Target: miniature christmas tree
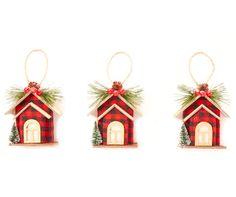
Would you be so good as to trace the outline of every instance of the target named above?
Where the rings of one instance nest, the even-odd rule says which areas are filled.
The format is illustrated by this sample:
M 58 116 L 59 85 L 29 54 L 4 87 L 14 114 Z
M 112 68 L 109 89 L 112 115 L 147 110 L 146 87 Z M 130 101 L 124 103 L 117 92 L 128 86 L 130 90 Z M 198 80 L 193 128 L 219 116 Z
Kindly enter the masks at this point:
M 92 138 L 92 144 L 95 145 L 100 145 L 102 142 L 102 137 L 96 122 L 95 120 L 94 127 Z
M 20 139 L 17 127 L 16 128 L 15 122 L 12 127 L 11 132 L 9 138 L 9 142 L 10 140 L 11 144 L 15 144 L 19 142 L 20 140 Z
M 188 134 L 187 130 L 185 126 L 185 125 L 184 123 L 181 127 L 180 136 L 180 141 L 179 145 L 182 147 L 186 145 L 190 145 L 191 141 Z

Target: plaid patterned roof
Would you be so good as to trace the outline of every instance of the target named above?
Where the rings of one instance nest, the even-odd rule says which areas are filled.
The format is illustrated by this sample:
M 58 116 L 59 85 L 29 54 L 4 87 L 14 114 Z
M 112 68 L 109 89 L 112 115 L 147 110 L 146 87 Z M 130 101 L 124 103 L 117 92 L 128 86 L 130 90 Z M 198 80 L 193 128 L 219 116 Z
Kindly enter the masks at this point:
M 98 113 L 97 115 L 98 117 L 105 112 L 108 108 L 114 104 L 118 105 L 121 108 L 131 116 L 133 117 L 134 113 L 134 110 L 129 106 L 122 100 L 117 96 L 113 96 L 111 97 L 97 109 L 97 113 Z

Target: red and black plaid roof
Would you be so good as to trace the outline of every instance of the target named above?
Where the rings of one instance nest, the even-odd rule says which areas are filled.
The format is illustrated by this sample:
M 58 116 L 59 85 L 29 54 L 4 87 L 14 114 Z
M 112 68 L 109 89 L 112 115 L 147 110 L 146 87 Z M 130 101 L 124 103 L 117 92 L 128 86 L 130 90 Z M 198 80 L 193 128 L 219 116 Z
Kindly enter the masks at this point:
M 218 116 L 220 117 L 220 109 L 219 109 L 212 103 L 204 97 L 200 97 L 187 108 L 183 111 L 183 118 L 187 117 L 190 114 L 197 108 L 201 105 L 203 104 L 204 105 L 214 113 Z M 209 113 L 208 111 L 207 113 Z
M 118 105 L 121 108 L 130 115 L 133 116 L 134 111 L 132 111 L 134 110 L 130 107 L 122 100 L 117 96 L 113 96 L 110 98 L 97 109 L 98 114 L 97 115 L 98 117 L 105 112 L 108 108 L 114 104 Z

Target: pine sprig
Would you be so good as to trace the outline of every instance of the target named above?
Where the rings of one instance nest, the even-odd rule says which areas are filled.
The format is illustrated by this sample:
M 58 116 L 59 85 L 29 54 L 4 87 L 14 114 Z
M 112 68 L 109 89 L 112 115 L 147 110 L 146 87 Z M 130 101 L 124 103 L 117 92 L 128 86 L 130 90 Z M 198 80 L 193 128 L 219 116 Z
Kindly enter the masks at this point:
M 108 97 L 112 94 L 109 94 L 108 92 L 108 88 L 98 82 L 95 82 L 95 84 L 89 84 L 90 89 L 89 92 L 90 96 L 91 94 L 91 99 L 93 99 L 93 101 L 91 105 L 89 106 L 92 107 L 98 105 Z M 141 95 L 143 91 L 142 89 L 137 87 L 133 87 L 133 88 L 126 89 L 124 94 L 122 95 L 121 96 L 129 103 L 134 107 L 136 107 L 142 103 L 142 97 Z
M 109 96 L 108 91 L 107 93 L 108 88 L 107 88 L 103 85 L 98 82 L 95 82 L 95 84 L 89 84 L 90 89 L 89 94 L 90 94 L 92 99 L 94 99 L 94 100 L 90 106 L 91 107 L 92 107 L 96 105 L 98 105 Z
M 61 94 L 61 91 L 57 88 L 44 88 L 43 90 L 42 88 L 42 93 L 39 97 L 44 100 L 47 104 L 53 106 L 56 102 L 61 100 L 63 98 Z M 17 102 L 26 95 L 22 88 L 16 87 L 11 87 L 7 92 L 7 99 L 11 105 Z
M 192 102 L 195 98 L 197 96 L 195 96 L 193 88 L 189 87 L 185 85 L 180 85 L 179 87 L 178 85 L 178 90 L 182 93 L 177 100 L 180 104 L 183 107 L 187 105 Z
M 11 105 L 12 104 L 15 103 L 25 96 L 26 93 L 20 88 L 18 87 L 11 87 L 7 92 L 7 99 Z
M 136 87 L 132 88 L 130 88 L 125 91 L 124 95 L 121 96 L 134 107 L 135 107 L 135 108 L 141 104 L 143 100 L 141 95 L 143 91 L 143 89 Z
M 185 85 L 180 85 L 179 87 L 178 85 L 178 90 L 183 94 L 180 94 L 178 99 L 177 100 L 180 104 L 183 108 L 184 107 L 193 101 L 197 96 L 194 91 L 194 89 Z M 212 88 L 211 89 L 212 94 L 210 97 L 210 99 L 216 103 L 216 104 L 220 106 L 223 103 L 228 104 L 229 100 L 227 98 L 227 93 L 226 89 L 222 83 Z
M 42 89 L 42 95 L 39 96 L 47 103 L 47 104 L 52 106 L 57 102 L 62 100 L 63 96 L 62 97 L 60 89 L 56 88 L 46 88 Z
M 220 106 L 221 103 L 228 104 L 229 102 L 228 95 L 226 89 L 222 83 L 220 84 L 216 86 L 215 86 L 211 89 L 212 93 L 211 99 L 218 105 Z

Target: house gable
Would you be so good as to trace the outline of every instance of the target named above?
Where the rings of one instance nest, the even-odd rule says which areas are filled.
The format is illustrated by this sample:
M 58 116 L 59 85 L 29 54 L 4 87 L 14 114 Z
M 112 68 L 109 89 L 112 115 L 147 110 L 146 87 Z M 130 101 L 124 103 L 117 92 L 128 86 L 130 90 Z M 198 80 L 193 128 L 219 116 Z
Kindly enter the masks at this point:
M 183 111 L 183 117 L 184 119 L 195 110 L 200 106 L 204 106 L 206 107 L 215 114 L 219 117 L 220 117 L 220 109 L 219 109 L 211 102 L 205 97 L 200 97 L 195 101 L 187 108 Z
M 126 101 L 119 96 L 111 96 L 111 97 L 98 107 L 97 111 L 97 115 L 98 117 L 100 116 L 109 108 L 115 104 L 118 106 L 132 117 L 133 117 L 134 113 L 134 109 L 128 104 L 127 103 Z
M 133 122 L 134 118 L 120 107 L 116 104 L 114 104 L 111 106 L 99 116 L 98 115 L 98 120 L 99 120 L 109 113 L 111 113 L 111 111 L 115 108 L 121 113 L 131 120 L 132 120 Z
M 38 106 L 44 110 L 48 113 L 52 111 L 52 112 L 56 112 L 59 116 L 61 113 L 57 108 L 50 106 L 37 95 L 35 93 L 29 92 L 23 97 L 14 105 L 4 114 L 16 114 L 21 110 L 29 103 L 31 102 Z
M 31 110 L 31 113 L 35 110 L 39 112 L 40 113 L 48 119 L 50 119 L 52 116 L 42 109 L 33 103 L 31 102 L 29 103 L 22 109 L 16 114 L 15 118 L 16 118 L 26 110 L 27 108 L 32 107 L 34 110 Z

